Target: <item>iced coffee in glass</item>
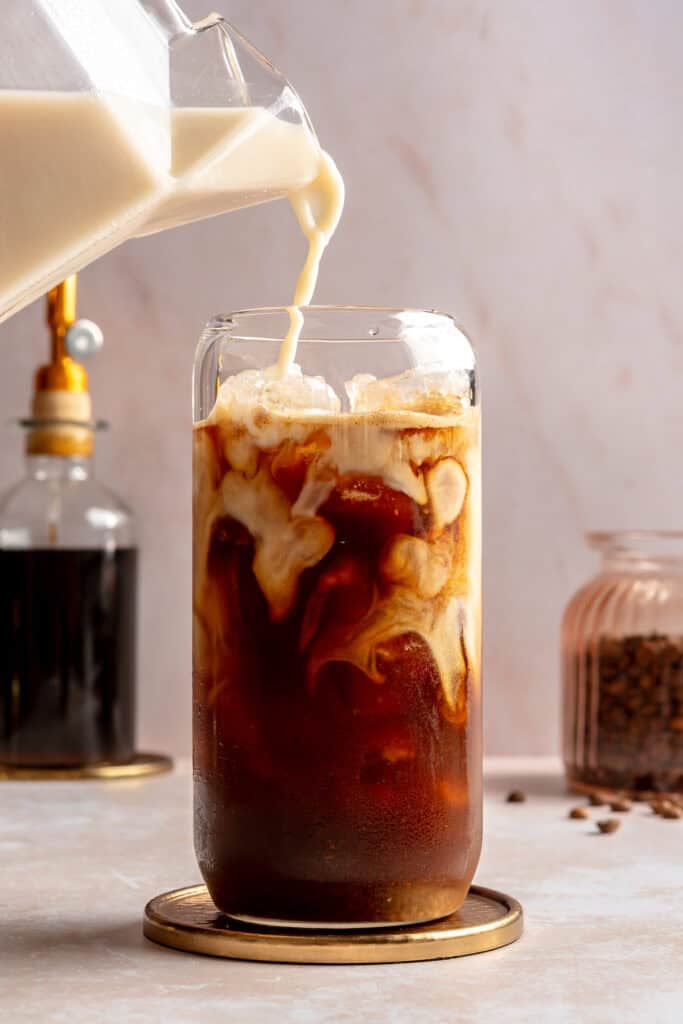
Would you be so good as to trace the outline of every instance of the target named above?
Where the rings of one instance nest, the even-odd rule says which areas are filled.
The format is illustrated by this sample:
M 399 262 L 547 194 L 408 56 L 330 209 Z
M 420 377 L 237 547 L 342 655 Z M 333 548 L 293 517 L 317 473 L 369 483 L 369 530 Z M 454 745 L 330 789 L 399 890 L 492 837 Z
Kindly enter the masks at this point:
M 294 364 L 281 374 L 277 351 L 290 323 L 286 309 L 256 310 L 213 319 L 202 334 L 195 365 L 193 638 L 195 843 L 200 869 L 218 910 L 243 919 L 295 925 L 374 926 L 438 919 L 455 911 L 465 898 L 479 857 L 481 836 L 480 641 L 480 430 L 474 356 L 469 342 L 448 315 L 408 310 L 309 307 Z

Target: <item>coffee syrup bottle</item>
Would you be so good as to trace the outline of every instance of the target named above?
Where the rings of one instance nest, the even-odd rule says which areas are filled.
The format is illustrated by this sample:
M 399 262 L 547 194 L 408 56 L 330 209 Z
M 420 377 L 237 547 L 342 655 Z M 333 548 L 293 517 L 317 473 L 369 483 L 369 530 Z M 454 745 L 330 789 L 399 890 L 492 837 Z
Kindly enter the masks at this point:
M 31 418 L 21 423 L 27 429 L 25 477 L 0 498 L 0 767 L 73 767 L 130 761 L 134 753 L 134 720 L 137 565 L 133 518 L 123 503 L 95 479 L 93 465 L 94 429 L 86 370 L 72 356 L 100 347 L 99 328 L 86 321 L 76 321 L 76 276 L 49 292 L 47 317 L 52 336 L 50 362 L 36 372 Z

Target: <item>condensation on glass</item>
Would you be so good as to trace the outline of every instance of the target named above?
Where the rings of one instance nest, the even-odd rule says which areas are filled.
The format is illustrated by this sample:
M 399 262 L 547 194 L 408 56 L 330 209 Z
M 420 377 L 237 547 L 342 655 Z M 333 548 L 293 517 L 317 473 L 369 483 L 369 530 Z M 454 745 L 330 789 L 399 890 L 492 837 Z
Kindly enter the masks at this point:
M 273 369 L 290 320 L 286 310 L 259 310 L 215 318 L 205 329 L 196 356 L 194 399 L 194 730 L 195 844 L 199 865 L 215 904 L 227 914 L 268 921 L 372 925 L 434 919 L 455 912 L 466 895 L 479 857 L 481 837 L 480 615 L 480 441 L 474 356 L 469 342 L 449 316 L 417 311 L 315 307 L 307 309 L 296 365 L 283 383 Z

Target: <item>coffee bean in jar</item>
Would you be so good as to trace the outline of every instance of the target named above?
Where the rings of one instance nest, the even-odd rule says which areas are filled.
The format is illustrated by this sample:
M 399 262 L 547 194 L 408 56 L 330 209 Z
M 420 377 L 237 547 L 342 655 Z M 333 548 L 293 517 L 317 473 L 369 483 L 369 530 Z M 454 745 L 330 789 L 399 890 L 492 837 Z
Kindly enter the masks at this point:
M 565 767 L 570 788 L 590 792 L 612 789 L 636 795 L 653 792 L 683 792 L 683 533 L 623 532 L 588 535 L 589 543 L 603 553 L 601 572 L 574 596 L 566 610 L 562 626 L 563 736 Z

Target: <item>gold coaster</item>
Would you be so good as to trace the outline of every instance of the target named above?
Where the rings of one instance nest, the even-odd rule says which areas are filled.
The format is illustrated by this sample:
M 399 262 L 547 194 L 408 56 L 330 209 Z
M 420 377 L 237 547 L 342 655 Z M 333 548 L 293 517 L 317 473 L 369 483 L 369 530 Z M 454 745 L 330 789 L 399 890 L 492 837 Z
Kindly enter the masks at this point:
M 455 957 L 487 951 L 512 943 L 521 936 L 523 928 L 523 912 L 520 904 L 514 899 L 494 890 L 472 885 L 462 908 L 450 917 L 426 924 L 359 930 L 330 930 L 271 928 L 249 925 L 218 913 L 204 885 L 198 885 L 165 893 L 151 900 L 145 908 L 143 931 L 148 940 L 183 951 L 233 959 L 290 963 L 361 964 L 416 961 Z
M 71 767 L 58 767 L 44 766 L 24 767 L 0 764 L 0 781 L 29 780 L 38 781 L 59 780 L 63 781 L 87 779 L 116 779 L 139 778 L 169 772 L 173 767 L 173 760 L 165 755 L 149 753 L 138 753 L 130 761 L 122 763 L 106 763 L 90 765 L 78 765 Z

